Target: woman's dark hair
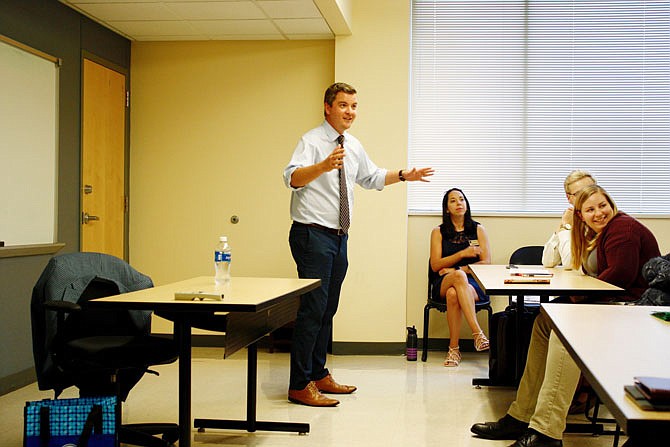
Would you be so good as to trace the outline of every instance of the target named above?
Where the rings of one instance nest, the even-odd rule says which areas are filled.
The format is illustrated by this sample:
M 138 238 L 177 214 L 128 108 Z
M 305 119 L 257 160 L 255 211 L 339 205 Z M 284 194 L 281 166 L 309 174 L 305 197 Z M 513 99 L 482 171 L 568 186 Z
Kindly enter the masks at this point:
M 442 204 L 442 224 L 440 225 L 440 229 L 443 239 L 447 240 L 452 238 L 456 235 L 456 231 L 450 217 L 448 210 L 448 206 L 449 194 L 454 191 L 457 191 L 461 193 L 466 203 L 467 209 L 464 218 L 464 228 L 466 235 L 476 230 L 478 223 L 471 218 L 471 208 L 468 199 L 461 189 L 457 188 L 451 188 L 444 194 Z

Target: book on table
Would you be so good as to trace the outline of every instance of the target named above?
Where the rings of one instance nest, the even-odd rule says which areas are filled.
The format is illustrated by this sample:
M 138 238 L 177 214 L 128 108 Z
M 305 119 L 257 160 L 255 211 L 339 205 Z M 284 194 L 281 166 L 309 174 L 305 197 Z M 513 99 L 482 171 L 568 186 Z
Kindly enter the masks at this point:
M 624 390 L 626 394 L 637 406 L 643 410 L 650 411 L 670 411 L 670 403 L 660 403 L 651 401 L 647 399 L 638 386 L 634 385 L 624 385 Z
M 548 277 L 541 277 L 519 276 L 511 276 L 511 277 L 504 279 L 504 284 L 550 284 L 552 278 Z
M 186 290 L 175 292 L 174 297 L 175 300 L 193 301 L 200 300 L 211 300 L 220 301 L 224 299 L 225 293 L 225 289 L 220 286 L 214 286 L 201 288 L 194 290 Z
M 646 399 L 653 403 L 659 404 L 670 405 L 670 378 L 643 376 L 634 377 L 634 383 Z
M 554 274 L 550 271 L 540 267 L 511 265 L 509 269 L 509 277 L 504 279 L 504 284 L 549 284 Z
M 553 277 L 553 273 L 547 269 L 536 267 L 528 267 L 512 266 L 509 270 L 510 275 L 516 277 L 545 278 L 549 278 Z

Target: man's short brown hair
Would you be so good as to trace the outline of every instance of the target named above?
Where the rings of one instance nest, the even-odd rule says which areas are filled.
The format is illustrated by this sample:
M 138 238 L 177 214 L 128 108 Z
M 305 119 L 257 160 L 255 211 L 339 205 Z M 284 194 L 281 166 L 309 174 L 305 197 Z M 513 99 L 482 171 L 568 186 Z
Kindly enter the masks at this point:
M 357 94 L 356 89 L 352 86 L 348 84 L 344 83 L 334 83 L 326 89 L 324 96 L 324 103 L 332 106 L 334 101 L 336 97 L 338 92 L 343 92 L 347 94 Z

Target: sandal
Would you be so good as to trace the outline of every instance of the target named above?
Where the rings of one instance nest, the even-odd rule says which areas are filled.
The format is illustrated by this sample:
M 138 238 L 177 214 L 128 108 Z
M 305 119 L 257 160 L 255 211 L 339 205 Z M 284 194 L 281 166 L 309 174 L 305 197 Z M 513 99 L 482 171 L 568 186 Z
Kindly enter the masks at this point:
M 476 351 L 484 351 L 489 349 L 489 342 L 488 338 L 484 335 L 483 331 L 479 331 L 478 333 L 473 333 L 474 339 L 474 344 Z
M 459 347 L 454 348 L 450 347 L 448 353 L 444 361 L 444 367 L 457 367 L 461 360 L 461 355 Z

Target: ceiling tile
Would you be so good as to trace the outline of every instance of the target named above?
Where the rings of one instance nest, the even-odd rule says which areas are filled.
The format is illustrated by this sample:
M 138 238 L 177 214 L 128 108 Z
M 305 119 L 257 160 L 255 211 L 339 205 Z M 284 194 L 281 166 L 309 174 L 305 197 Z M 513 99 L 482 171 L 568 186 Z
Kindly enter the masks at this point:
M 145 36 L 152 35 L 156 36 L 173 35 L 190 36 L 199 34 L 197 30 L 191 26 L 190 22 L 180 21 L 113 21 L 108 24 L 116 29 L 128 35 L 141 35 Z
M 281 34 L 275 25 L 269 20 L 216 20 L 196 21 L 190 22 L 195 29 L 201 33 L 209 35 L 232 35 L 236 34 L 243 35 L 275 35 L 280 36 Z
M 244 34 L 233 34 L 211 35 L 208 40 L 224 40 L 228 41 L 235 40 L 276 40 L 287 40 L 284 36 L 279 33 L 271 35 L 259 34 L 258 35 L 254 34 L 242 35 Z
M 320 18 L 321 16 L 320 12 L 312 0 L 258 0 L 256 3 L 272 18 Z
M 327 34 L 333 37 L 330 29 L 323 18 L 317 18 L 315 19 L 278 19 L 274 21 L 283 33 L 288 34 Z
M 158 20 L 174 20 L 180 18 L 162 4 L 153 2 L 155 3 L 135 3 L 85 4 L 79 4 L 78 8 L 91 16 L 104 21 Z
M 130 39 L 146 41 L 155 40 L 231 40 L 332 39 L 334 35 L 314 0 L 107 0 L 58 0 Z M 336 2 L 340 0 L 319 0 L 323 1 Z
M 165 6 L 185 20 L 198 20 L 237 19 L 263 19 L 267 17 L 260 8 L 254 3 L 250 1 L 225 1 L 209 2 L 196 1 L 192 2 L 166 2 Z

